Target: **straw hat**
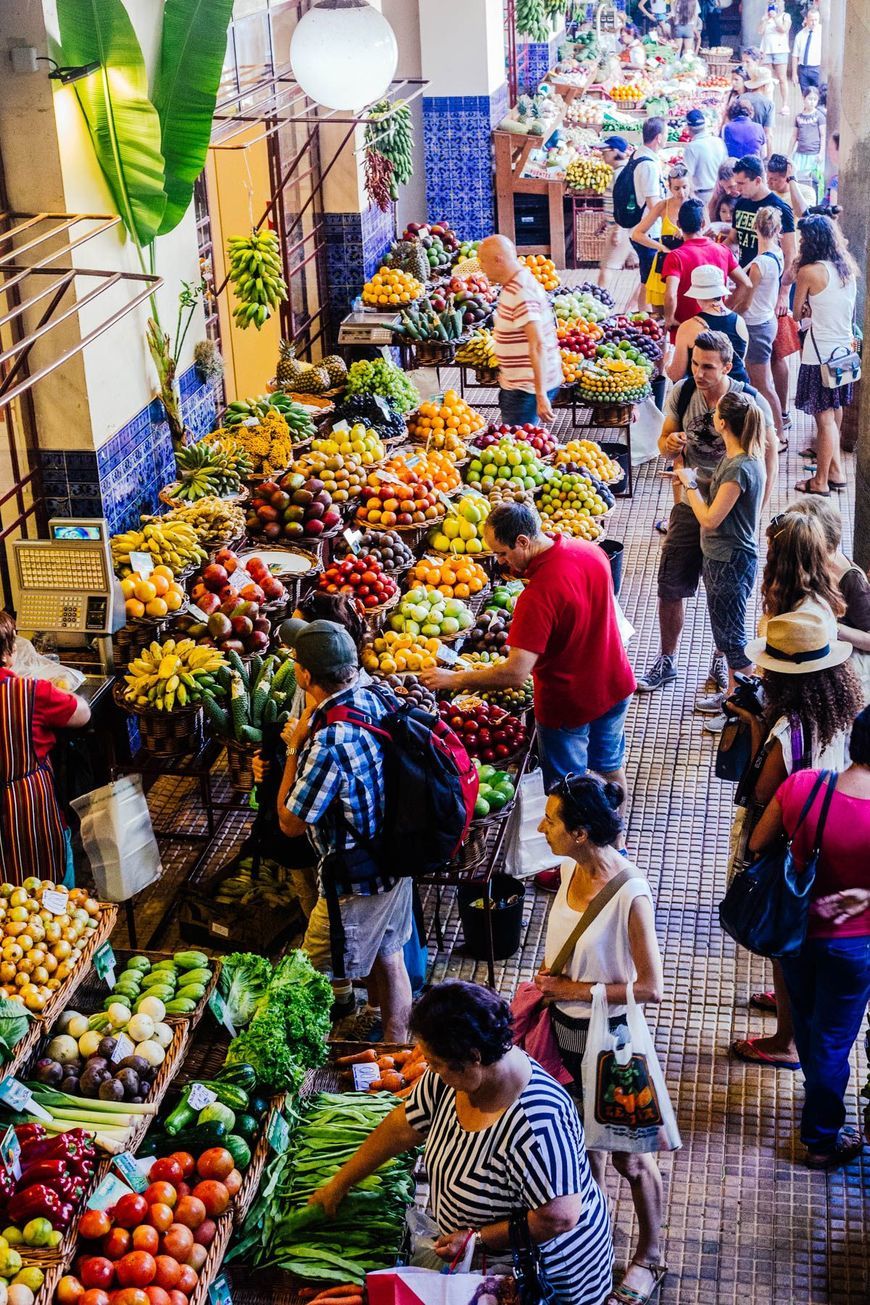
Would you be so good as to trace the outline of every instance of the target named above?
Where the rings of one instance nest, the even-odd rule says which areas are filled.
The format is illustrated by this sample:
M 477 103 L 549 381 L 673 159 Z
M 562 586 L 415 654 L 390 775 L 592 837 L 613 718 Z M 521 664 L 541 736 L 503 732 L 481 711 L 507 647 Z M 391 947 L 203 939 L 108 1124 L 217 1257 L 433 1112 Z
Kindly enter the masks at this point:
M 746 646 L 746 654 L 758 667 L 782 674 L 808 674 L 844 664 L 852 652 L 852 645 L 846 641 L 830 640 L 827 623 L 822 615 L 816 612 L 796 610 L 769 619 L 765 637 L 750 641 Z
M 773 79 L 771 74 L 765 67 L 757 70 L 753 76 L 745 80 L 745 86 L 747 91 L 763 91 L 772 86 Z

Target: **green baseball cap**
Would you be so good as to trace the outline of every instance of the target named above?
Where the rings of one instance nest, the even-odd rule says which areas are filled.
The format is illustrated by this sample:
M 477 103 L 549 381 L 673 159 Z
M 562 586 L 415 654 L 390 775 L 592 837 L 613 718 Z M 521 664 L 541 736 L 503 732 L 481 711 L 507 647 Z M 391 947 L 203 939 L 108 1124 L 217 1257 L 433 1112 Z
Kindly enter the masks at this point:
M 316 677 L 318 673 L 333 674 L 348 667 L 358 667 L 358 656 L 356 647 L 348 631 L 338 624 L 323 620 L 316 620 L 310 623 L 298 618 L 291 618 L 284 621 L 279 628 L 279 637 L 282 643 L 294 651 L 299 664 Z

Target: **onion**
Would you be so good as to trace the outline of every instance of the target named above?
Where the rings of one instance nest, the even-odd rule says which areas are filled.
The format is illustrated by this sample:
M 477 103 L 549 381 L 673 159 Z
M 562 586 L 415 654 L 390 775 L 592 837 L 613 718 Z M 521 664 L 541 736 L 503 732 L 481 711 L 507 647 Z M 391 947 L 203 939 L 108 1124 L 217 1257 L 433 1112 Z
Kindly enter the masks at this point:
M 135 1050 L 135 1054 L 142 1057 L 150 1065 L 156 1067 L 160 1066 L 163 1062 L 165 1058 L 165 1052 L 162 1046 L 156 1040 L 144 1040 L 136 1045 Z
M 126 1031 L 129 1037 L 136 1043 L 148 1041 L 153 1037 L 155 1021 L 147 1013 L 141 1012 L 130 1018 L 126 1026 Z
M 160 1046 L 164 1048 L 168 1047 L 172 1040 L 173 1036 L 173 1031 L 172 1027 L 162 1021 L 158 1021 L 154 1027 L 153 1040 L 157 1042 Z
M 80 1057 L 78 1044 L 74 1037 L 62 1034 L 51 1039 L 45 1050 L 45 1056 L 63 1065 L 72 1064 L 78 1064 Z

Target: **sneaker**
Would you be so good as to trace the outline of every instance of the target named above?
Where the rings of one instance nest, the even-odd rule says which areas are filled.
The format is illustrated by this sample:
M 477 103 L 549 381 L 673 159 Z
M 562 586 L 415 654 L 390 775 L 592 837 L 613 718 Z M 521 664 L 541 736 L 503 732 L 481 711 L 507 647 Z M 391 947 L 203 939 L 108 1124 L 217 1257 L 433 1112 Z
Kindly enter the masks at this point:
M 720 714 L 707 717 L 704 721 L 702 726 L 703 730 L 712 734 L 720 734 L 723 730 L 727 722 L 727 718 L 724 712 Z
M 718 715 L 721 711 L 725 696 L 721 691 L 719 691 L 706 695 L 702 695 L 697 698 L 695 704 L 695 710 L 702 715 Z
M 637 691 L 642 692 L 651 692 L 660 688 L 664 685 L 677 679 L 678 674 L 673 657 L 666 655 L 660 655 L 646 674 L 638 678 Z
M 550 893 L 557 893 L 561 885 L 561 865 L 551 869 L 539 872 L 534 877 L 535 886 L 543 891 Z
M 708 690 L 705 686 L 705 692 L 727 691 L 728 685 L 728 672 L 726 660 L 723 654 L 715 652 L 711 660 L 710 670 L 708 674 L 708 682 L 712 681 L 714 687 Z

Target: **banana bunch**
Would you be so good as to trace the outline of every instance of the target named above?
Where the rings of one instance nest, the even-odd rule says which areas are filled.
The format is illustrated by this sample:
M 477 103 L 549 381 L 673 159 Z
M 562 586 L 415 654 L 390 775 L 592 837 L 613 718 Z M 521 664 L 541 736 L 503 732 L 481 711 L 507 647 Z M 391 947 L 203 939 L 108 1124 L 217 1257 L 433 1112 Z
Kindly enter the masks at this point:
M 175 500 L 190 502 L 206 497 L 239 493 L 242 487 L 242 477 L 251 474 L 251 465 L 241 448 L 232 452 L 203 440 L 179 450 L 176 454 L 176 469 L 179 474 L 179 480 L 167 488 L 167 495 Z
M 287 887 L 292 873 L 281 865 L 266 858 L 260 859 L 256 876 L 253 872 L 253 860 L 247 857 L 235 865 L 236 873 L 219 883 L 214 901 L 217 905 L 237 907 L 246 906 L 258 901 L 274 907 L 286 908 L 287 898 Z
M 207 554 L 191 524 L 183 520 L 172 520 L 169 516 L 145 520 L 141 530 L 132 529 L 112 537 L 110 543 L 115 571 L 122 579 L 131 573 L 130 552 L 145 552 L 151 555 L 156 565 L 164 565 L 170 567 L 176 575 L 192 565 L 197 565 L 206 559 Z
M 392 104 L 385 99 L 371 106 L 365 133 L 365 146 L 367 151 L 378 153 L 393 166 L 387 182 L 393 202 L 398 199 L 398 185 L 407 183 L 413 177 L 413 135 L 411 111 L 402 100 Z
M 221 695 L 224 691 L 216 676 L 225 663 L 224 655 L 216 648 L 196 645 L 192 639 L 185 638 L 179 641 L 170 638 L 164 644 L 154 641 L 140 652 L 127 668 L 125 698 L 133 706 L 170 712 L 174 709 L 197 704 L 207 696 Z
M 277 410 L 287 423 L 292 441 L 297 443 L 314 435 L 314 424 L 307 409 L 279 390 L 270 395 L 263 395 L 243 400 L 236 400 L 229 404 L 222 418 L 222 425 L 225 430 L 231 431 L 255 421 L 259 421 L 269 415 L 270 411 Z
M 208 496 L 191 503 L 186 503 L 166 513 L 160 520 L 167 522 L 183 522 L 191 526 L 203 548 L 210 552 L 243 536 L 245 528 L 245 514 L 241 506 L 214 496 Z
M 233 313 L 235 324 L 243 330 L 253 323 L 259 330 L 281 302 L 287 299 L 287 287 L 284 280 L 277 235 L 273 230 L 265 229 L 245 237 L 230 237 L 227 246 L 229 275 L 238 304 Z
M 544 0 L 516 0 L 515 17 L 515 25 L 517 34 L 525 37 L 534 42 L 544 43 L 550 39 L 550 32 L 546 12 L 547 6 Z
M 485 328 L 480 328 L 474 332 L 467 342 L 463 344 L 457 349 L 455 357 L 457 363 L 478 368 L 497 368 L 499 364 L 494 350 L 491 332 Z

